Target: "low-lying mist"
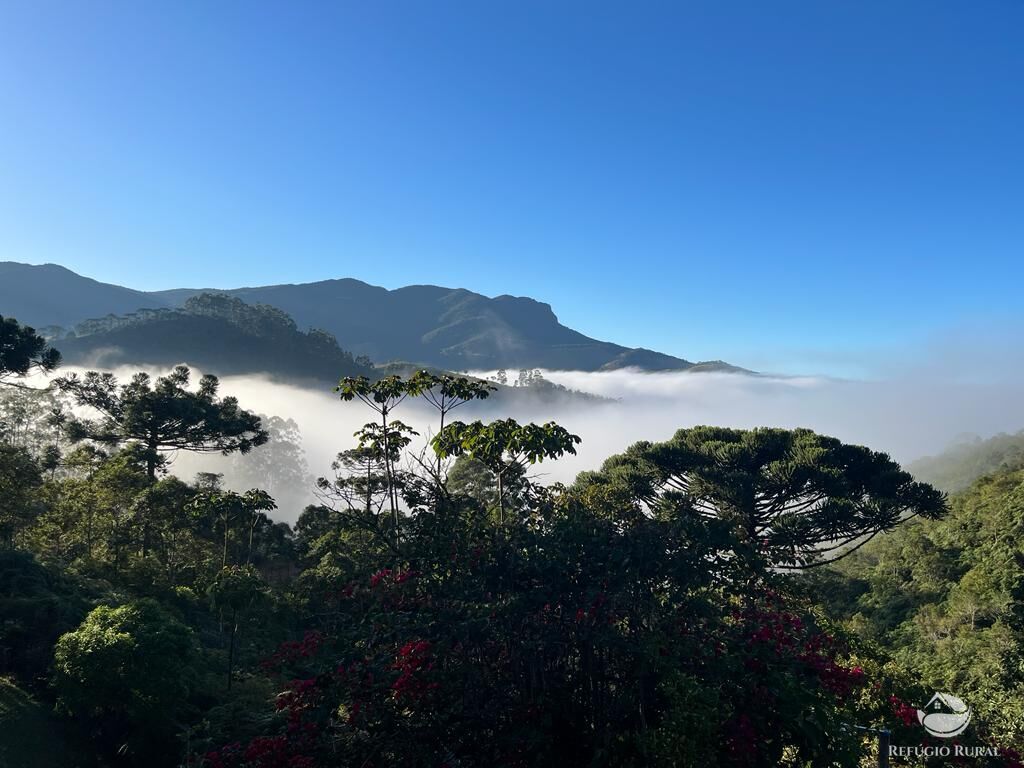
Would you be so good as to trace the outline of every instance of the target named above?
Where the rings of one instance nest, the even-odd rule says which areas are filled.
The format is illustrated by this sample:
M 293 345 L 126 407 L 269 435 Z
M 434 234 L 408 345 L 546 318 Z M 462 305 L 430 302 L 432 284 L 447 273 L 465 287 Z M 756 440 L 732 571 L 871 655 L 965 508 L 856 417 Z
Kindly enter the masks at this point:
M 941 451 L 963 432 L 985 436 L 1024 427 L 1024 404 L 1015 365 L 981 371 L 973 367 L 946 367 L 944 375 L 930 364 L 891 373 L 885 380 L 855 381 L 816 377 L 785 377 L 708 373 L 646 373 L 634 370 L 607 372 L 544 371 L 545 379 L 571 388 L 613 399 L 604 403 L 570 398 L 551 403 L 521 391 L 516 398 L 496 398 L 455 411 L 454 419 L 513 417 L 521 421 L 556 421 L 583 438 L 577 455 L 537 466 L 533 472 L 542 481 L 571 481 L 579 471 L 598 467 L 604 459 L 638 440 L 664 440 L 678 428 L 702 424 L 747 428 L 756 426 L 803 427 L 887 452 L 903 463 Z M 374 416 L 358 402 L 342 403 L 327 386 L 320 390 L 279 383 L 262 376 L 223 376 L 220 394 L 237 396 L 243 408 L 295 421 L 301 433 L 309 477 L 330 476 L 330 463 L 338 452 L 354 445 L 353 433 Z M 245 482 L 237 468 L 251 458 L 180 454 L 174 455 L 170 471 L 188 480 L 200 471 L 223 472 L 226 486 L 238 488 Z M 436 423 L 436 414 L 422 403 L 408 401 L 394 414 L 420 432 L 419 447 L 424 446 Z M 280 519 L 292 521 L 314 496 L 311 482 L 307 487 L 277 489 Z M 113 371 L 125 381 L 137 368 Z

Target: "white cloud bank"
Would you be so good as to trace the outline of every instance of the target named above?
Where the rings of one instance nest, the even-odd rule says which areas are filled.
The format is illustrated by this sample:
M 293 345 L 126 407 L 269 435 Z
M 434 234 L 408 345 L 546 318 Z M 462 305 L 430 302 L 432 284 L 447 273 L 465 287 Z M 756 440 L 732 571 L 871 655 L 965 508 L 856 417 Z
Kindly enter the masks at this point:
M 932 350 L 921 364 L 890 369 L 884 379 L 865 381 L 838 380 L 821 377 L 780 377 L 721 374 L 647 373 L 631 370 L 597 373 L 556 371 L 544 372 L 548 379 L 571 388 L 615 398 L 615 402 L 596 404 L 583 402 L 556 406 L 525 402 L 505 410 L 490 401 L 474 412 L 456 412 L 459 419 L 512 417 L 522 420 L 555 420 L 584 439 L 577 456 L 538 466 L 537 473 L 549 480 L 569 481 L 581 470 L 598 467 L 603 460 L 638 440 L 666 440 L 677 428 L 706 424 L 745 428 L 758 426 L 803 427 L 887 452 L 903 463 L 943 450 L 958 434 L 973 433 L 983 436 L 1024 428 L 1024 356 L 1016 345 L 992 344 L 986 349 L 954 344 Z M 328 386 L 319 391 L 274 382 L 262 376 L 223 376 L 220 393 L 237 396 L 243 408 L 294 419 L 301 430 L 312 476 L 327 475 L 334 454 L 355 444 L 352 434 L 373 416 L 363 405 L 338 401 Z M 189 456 L 177 455 L 171 470 L 187 479 L 201 470 L 224 471 L 229 463 L 211 456 Z M 418 403 L 408 403 L 394 414 L 427 435 L 435 414 Z M 299 509 L 281 510 L 280 518 L 294 521 Z M 115 371 L 125 381 L 136 368 Z

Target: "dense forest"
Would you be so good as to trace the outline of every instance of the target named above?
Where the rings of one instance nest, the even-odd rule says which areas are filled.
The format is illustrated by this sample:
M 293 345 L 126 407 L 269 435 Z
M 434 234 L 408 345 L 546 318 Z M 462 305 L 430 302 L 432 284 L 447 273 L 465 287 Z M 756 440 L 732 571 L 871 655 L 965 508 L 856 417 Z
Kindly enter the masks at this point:
M 141 310 L 123 315 L 109 315 L 80 322 L 71 329 L 49 328 L 47 335 L 56 334 L 64 358 L 71 363 L 93 361 L 112 367 L 129 363 L 172 366 L 185 358 L 204 370 L 212 370 L 222 375 L 260 372 L 272 377 L 297 381 L 336 380 L 339 376 L 368 374 L 372 366 L 367 357 L 354 358 L 329 332 L 317 329 L 301 331 L 292 317 L 277 308 L 266 305 L 252 305 L 224 294 L 200 293 L 188 299 L 180 309 Z
M 273 768 L 441 766 L 856 766 L 877 764 L 878 729 L 895 745 L 937 746 L 916 717 L 935 691 L 955 692 L 973 706 L 972 726 L 955 742 L 989 756 L 969 763 L 1019 767 L 1024 745 L 1024 470 L 1001 462 L 968 479 L 953 498 L 902 469 L 887 455 L 802 429 L 692 427 L 661 443 L 638 443 L 567 485 L 537 483 L 531 468 L 574 452 L 582 439 L 558 424 L 458 420 L 474 402 L 490 398 L 499 384 L 438 371 L 388 372 L 338 357 L 337 408 L 363 410 L 367 423 L 355 436 L 340 434 L 331 475 L 313 481 L 318 499 L 290 525 L 278 521 L 272 477 L 309 472 L 294 455 L 294 424 L 248 410 L 211 375 L 197 378 L 183 365 L 160 377 L 62 373 L 60 353 L 30 327 L 0 317 L 0 766 Z M 229 491 L 214 472 L 177 478 L 167 462 L 176 453 L 225 454 L 251 467 L 252 489 Z M 436 410 L 436 429 L 428 440 L 401 420 L 403 406 L 416 399 Z M 236 299 L 197 298 L 218 313 L 250 311 Z M 941 758 L 913 758 L 900 764 L 951 765 Z

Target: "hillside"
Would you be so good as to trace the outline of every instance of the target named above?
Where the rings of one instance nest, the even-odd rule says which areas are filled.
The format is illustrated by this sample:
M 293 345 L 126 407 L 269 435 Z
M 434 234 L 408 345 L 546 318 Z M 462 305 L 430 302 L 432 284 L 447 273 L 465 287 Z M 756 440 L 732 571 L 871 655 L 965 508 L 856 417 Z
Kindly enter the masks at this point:
M 410 363 L 392 363 L 373 367 L 365 357 L 354 358 L 348 351 L 341 349 L 332 335 L 320 330 L 300 332 L 293 319 L 276 308 L 265 305 L 251 305 L 225 294 L 203 294 L 190 297 L 180 309 L 146 310 L 121 316 L 112 315 L 79 323 L 72 331 L 54 340 L 67 364 L 106 368 L 122 365 L 148 365 L 166 368 L 183 362 L 219 376 L 254 374 L 266 374 L 278 380 L 321 387 L 334 385 L 341 376 L 365 375 L 372 378 L 392 374 L 409 376 L 421 367 Z M 544 379 L 539 371 L 523 370 L 517 386 L 498 386 L 489 403 L 512 407 L 520 403 L 552 405 L 562 403 L 607 403 L 610 399 L 570 389 Z M 443 369 L 431 368 L 434 373 L 445 373 Z
M 181 309 L 152 310 L 125 316 L 112 316 L 79 324 L 73 333 L 55 340 L 66 363 L 91 366 L 144 365 L 169 366 L 185 362 L 217 375 L 264 373 L 276 378 L 297 381 L 335 382 L 340 376 L 370 374 L 370 367 L 341 348 L 334 337 L 322 331 L 300 332 L 292 318 L 271 307 L 248 305 L 237 299 L 221 295 L 201 294 L 189 299 Z
M 950 493 L 966 489 L 977 479 L 990 474 L 1024 467 L 1024 429 L 1014 434 L 1002 433 L 984 440 L 974 435 L 954 444 L 938 455 L 920 458 L 907 467 L 918 478 Z
M 929 690 L 955 691 L 987 721 L 991 733 L 1004 744 L 1019 743 L 1024 736 L 1024 689 L 1020 661 L 1024 645 L 1024 536 L 1024 469 L 988 473 L 951 498 L 949 515 L 937 521 L 911 521 L 876 539 L 813 581 L 817 594 L 824 595 L 833 613 L 844 622 L 847 629 L 891 655 Z
M 550 305 L 529 298 L 504 295 L 491 298 L 468 290 L 422 285 L 389 290 L 347 278 L 305 284 L 252 287 L 213 292 L 229 294 L 249 304 L 267 304 L 291 316 L 300 328 L 319 328 L 335 336 L 354 355 L 365 355 L 376 362 L 405 361 L 452 370 L 511 368 L 573 369 L 591 371 L 635 367 L 645 370 L 742 371 L 719 361 L 696 364 L 684 359 L 641 348 L 634 349 L 592 338 L 561 324 Z M 70 327 L 91 318 L 131 313 L 141 309 L 181 308 L 188 299 L 213 289 L 177 289 L 148 293 L 90 280 L 57 265 L 34 266 L 3 261 L 0 265 L 0 312 L 40 329 L 55 326 Z
M 364 354 L 376 361 L 407 360 L 454 370 L 485 369 L 502 367 L 594 370 L 635 365 L 650 370 L 679 370 L 691 367 L 690 361 L 644 350 L 635 350 L 590 338 L 561 324 L 550 306 L 526 297 L 501 296 L 490 298 L 466 290 L 427 286 L 410 286 L 390 291 L 349 278 L 301 285 L 284 285 L 228 291 L 245 301 L 269 304 L 290 313 L 300 324 L 323 328 L 346 340 L 355 354 Z M 180 301 L 185 291 L 157 294 L 162 301 Z

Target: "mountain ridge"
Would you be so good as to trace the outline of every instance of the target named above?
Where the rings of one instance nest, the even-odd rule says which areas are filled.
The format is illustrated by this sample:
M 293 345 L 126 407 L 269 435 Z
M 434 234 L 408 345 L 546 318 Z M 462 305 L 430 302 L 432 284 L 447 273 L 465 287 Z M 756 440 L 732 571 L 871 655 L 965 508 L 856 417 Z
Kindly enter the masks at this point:
M 302 327 L 321 329 L 335 336 L 345 349 L 378 362 L 405 361 L 456 370 L 481 370 L 503 368 L 534 368 L 595 371 L 634 367 L 649 371 L 690 370 L 745 371 L 718 360 L 701 363 L 643 348 L 634 348 L 595 339 L 562 324 L 550 304 L 533 298 L 506 294 L 490 297 L 467 289 L 421 284 L 389 289 L 349 277 L 312 282 L 222 289 L 176 288 L 146 292 L 91 279 L 57 264 L 32 265 L 0 261 L 0 312 L 41 329 L 53 326 L 65 329 L 83 321 L 108 315 L 125 315 L 141 309 L 178 309 L 190 298 L 205 293 L 225 294 L 251 304 L 266 304 L 287 313 Z

